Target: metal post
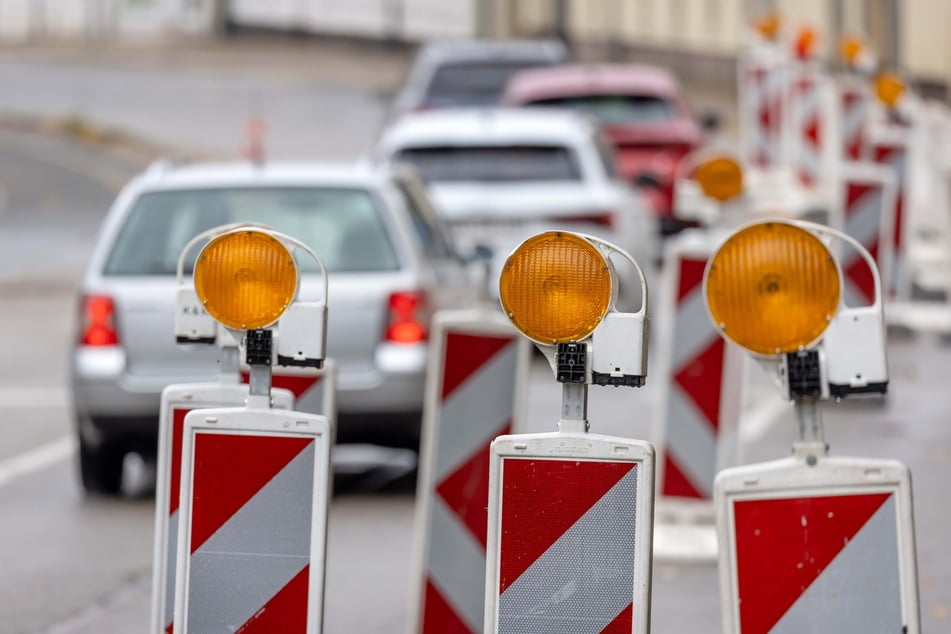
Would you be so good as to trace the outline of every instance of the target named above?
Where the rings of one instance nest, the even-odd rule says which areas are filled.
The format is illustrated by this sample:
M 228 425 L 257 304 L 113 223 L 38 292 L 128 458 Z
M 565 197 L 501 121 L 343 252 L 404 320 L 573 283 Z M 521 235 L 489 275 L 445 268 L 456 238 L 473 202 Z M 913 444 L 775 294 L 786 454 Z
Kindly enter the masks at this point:
M 587 410 L 588 387 L 587 383 L 563 383 L 562 407 L 561 418 L 559 422 L 559 430 L 565 432 L 579 432 L 584 433 L 588 431 Z
M 827 446 L 825 441 L 823 423 L 819 406 L 819 400 L 814 398 L 807 398 L 795 400 L 795 410 L 797 421 L 797 439 L 794 445 L 794 452 L 798 455 L 805 455 L 807 464 L 812 465 L 816 464 L 818 457 L 827 455 Z
M 220 382 L 236 383 L 240 383 L 239 362 L 239 349 L 235 346 L 226 346 L 221 348 L 219 356 L 219 362 L 218 373 Z

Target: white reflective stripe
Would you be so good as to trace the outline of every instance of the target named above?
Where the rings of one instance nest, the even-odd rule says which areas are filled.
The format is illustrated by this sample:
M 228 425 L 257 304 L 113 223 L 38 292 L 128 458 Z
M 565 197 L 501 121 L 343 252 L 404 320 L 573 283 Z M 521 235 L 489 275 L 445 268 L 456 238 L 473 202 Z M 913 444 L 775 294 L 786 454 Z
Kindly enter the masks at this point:
M 190 558 L 188 569 L 188 629 L 192 632 L 225 632 L 238 630 L 310 563 L 311 530 L 315 451 L 318 440 L 312 441 L 208 539 Z
M 430 579 L 448 603 L 454 608 L 454 612 L 465 622 L 473 633 L 482 630 L 484 613 L 485 583 L 485 553 L 481 544 L 475 540 L 470 532 L 447 507 L 439 495 L 434 495 L 432 507 L 430 542 L 428 559 Z
M 714 478 L 716 474 L 717 442 L 716 432 L 701 412 L 697 409 L 690 396 L 675 382 L 671 382 L 668 400 L 668 413 L 664 447 L 664 451 L 698 491 L 708 498 L 712 496 Z
M 800 634 L 804 632 L 902 632 L 901 581 L 898 554 L 897 520 L 895 498 L 893 493 L 783 616 L 772 630 L 770 634 Z
M 513 417 L 513 410 L 517 365 L 518 339 L 515 338 L 455 389 L 443 403 L 439 415 L 439 444 L 434 463 L 434 480 L 437 484 L 472 457 L 475 447 L 487 447 L 503 425 Z
M 883 191 L 880 183 L 872 183 L 870 188 L 855 204 L 853 208 L 848 210 L 846 214 L 845 230 L 847 234 L 859 241 L 867 248 L 877 243 L 880 238 L 880 231 L 883 213 Z M 855 252 L 849 259 L 849 263 L 862 256 Z M 864 181 L 848 184 L 864 186 L 870 184 Z M 848 187 L 844 187 L 843 195 L 847 195 Z
M 560 632 L 576 634 L 599 633 L 632 603 L 634 586 L 637 480 L 637 466 L 627 473 L 516 580 L 499 597 L 499 634 L 534 634 Z
M 689 292 L 676 309 L 672 350 L 671 381 L 676 373 L 710 347 L 711 343 L 721 337 L 712 322 L 707 310 L 701 284 Z
M 869 106 L 869 100 L 867 95 L 863 93 L 857 93 L 843 92 L 840 96 L 840 101 L 842 114 L 842 140 L 846 148 L 851 142 L 862 135 L 864 124 L 866 120 Z M 850 108 L 846 106 L 846 95 L 855 94 L 858 98 L 852 101 Z

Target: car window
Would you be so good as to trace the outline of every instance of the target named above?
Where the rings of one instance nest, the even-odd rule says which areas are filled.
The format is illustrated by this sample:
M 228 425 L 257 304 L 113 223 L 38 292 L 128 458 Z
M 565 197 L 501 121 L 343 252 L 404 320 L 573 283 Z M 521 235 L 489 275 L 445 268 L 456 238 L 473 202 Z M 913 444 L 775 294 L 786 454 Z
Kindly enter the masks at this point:
M 594 142 L 600 162 L 604 170 L 606 177 L 611 180 L 616 180 L 620 178 L 617 166 L 617 158 L 616 153 L 613 147 L 601 133 L 594 135 Z
M 666 99 L 652 95 L 586 95 L 545 99 L 531 102 L 531 106 L 548 106 L 583 110 L 591 114 L 604 124 L 647 124 L 667 122 L 673 119 L 676 113 L 675 107 Z
M 260 223 L 300 240 L 314 250 L 329 272 L 352 271 L 387 271 L 399 269 L 399 262 L 374 197 L 366 190 L 294 187 L 247 188 L 160 191 L 144 193 L 135 202 L 127 216 L 105 265 L 104 275 L 174 275 L 180 253 L 189 240 L 201 232 L 224 224 L 240 222 Z M 300 269 L 305 272 L 316 270 L 316 264 L 307 255 L 298 259 Z M 186 268 L 189 272 L 197 254 L 196 247 Z
M 521 60 L 514 60 L 486 63 L 462 63 L 443 65 L 436 69 L 426 90 L 423 103 L 423 107 L 438 108 L 468 106 L 493 106 L 497 104 L 508 81 L 513 75 L 523 70 L 547 64 L 541 61 L 533 62 Z
M 416 190 L 419 186 L 397 177 L 394 181 L 396 189 L 409 213 L 415 230 L 425 251 L 433 258 L 444 258 L 449 257 L 453 254 L 453 250 L 436 217 L 423 192 Z
M 580 181 L 582 178 L 577 158 L 572 150 L 563 146 L 513 145 L 509 146 L 459 146 L 407 148 L 398 152 L 396 159 L 412 164 L 425 182 L 508 182 L 531 181 Z

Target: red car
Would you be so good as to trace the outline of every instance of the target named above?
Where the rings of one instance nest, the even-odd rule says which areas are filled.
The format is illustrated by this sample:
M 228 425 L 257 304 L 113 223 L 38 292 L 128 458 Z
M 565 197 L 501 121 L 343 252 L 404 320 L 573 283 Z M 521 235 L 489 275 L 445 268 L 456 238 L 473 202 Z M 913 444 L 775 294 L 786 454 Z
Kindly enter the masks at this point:
M 594 115 L 600 122 L 606 137 L 615 146 L 618 169 L 624 179 L 644 190 L 660 220 L 661 231 L 666 235 L 680 230 L 686 224 L 672 216 L 673 179 L 679 160 L 703 141 L 703 132 L 686 107 L 677 79 L 664 68 L 644 65 L 615 64 L 611 65 L 560 65 L 522 71 L 510 79 L 500 104 L 510 106 L 546 106 L 584 109 Z

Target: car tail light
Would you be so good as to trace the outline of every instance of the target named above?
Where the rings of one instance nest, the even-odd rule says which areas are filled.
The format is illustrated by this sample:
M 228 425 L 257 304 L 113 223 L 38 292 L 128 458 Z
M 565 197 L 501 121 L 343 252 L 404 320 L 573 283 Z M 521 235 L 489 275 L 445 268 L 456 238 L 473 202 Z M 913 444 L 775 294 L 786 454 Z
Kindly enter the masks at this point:
M 551 219 L 554 223 L 570 225 L 575 224 L 593 224 L 608 228 L 613 228 L 615 224 L 615 213 L 610 211 L 605 211 L 586 215 L 568 216 L 559 216 Z
M 392 293 L 389 298 L 388 306 L 389 310 L 389 320 L 386 331 L 386 341 L 404 344 L 416 343 L 426 340 L 427 336 L 426 325 L 427 304 L 425 294 L 419 291 L 403 291 Z
M 113 346 L 119 343 L 118 335 L 115 324 L 115 304 L 111 297 L 99 295 L 88 295 L 83 297 L 81 312 L 81 345 L 97 347 L 106 346 Z

